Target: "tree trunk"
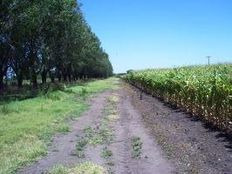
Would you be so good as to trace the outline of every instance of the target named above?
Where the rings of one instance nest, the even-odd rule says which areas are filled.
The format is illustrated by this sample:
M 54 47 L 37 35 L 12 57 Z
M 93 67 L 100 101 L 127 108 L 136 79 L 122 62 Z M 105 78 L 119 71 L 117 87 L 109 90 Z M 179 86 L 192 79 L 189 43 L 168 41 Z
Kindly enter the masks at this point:
M 46 75 L 42 75 L 42 84 L 46 84 Z
M 45 71 L 41 73 L 42 83 L 42 84 L 46 84 L 46 78 L 47 80 L 46 76 L 47 78 L 47 73 Z
M 59 70 L 57 77 L 58 75 L 58 81 L 61 82 L 62 78 L 62 74 Z
M 38 86 L 37 79 L 37 75 L 34 69 L 33 68 L 31 76 L 31 80 L 33 88 L 37 88 Z
M 0 91 L 2 91 L 4 87 L 3 78 L 3 73 L 0 73 Z
M 22 74 L 19 74 L 17 77 L 17 82 L 18 88 L 22 88 L 23 79 Z
M 68 76 L 69 82 L 72 82 L 72 78 L 70 73 Z
M 60 75 L 58 76 L 58 80 L 60 83 L 62 79 Z
M 50 73 L 49 74 L 52 84 L 53 83 L 55 82 L 55 78 L 54 74 Z
M 63 74 L 63 81 L 66 82 L 67 80 L 67 75 L 65 74 Z

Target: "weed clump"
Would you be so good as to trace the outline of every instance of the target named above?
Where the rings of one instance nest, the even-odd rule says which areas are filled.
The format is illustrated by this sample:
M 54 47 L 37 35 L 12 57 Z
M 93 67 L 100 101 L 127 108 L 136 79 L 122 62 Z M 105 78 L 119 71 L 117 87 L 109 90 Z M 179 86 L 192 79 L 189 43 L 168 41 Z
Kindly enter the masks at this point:
M 113 156 L 113 154 L 111 150 L 110 150 L 106 147 L 104 147 L 102 152 L 101 155 L 103 158 L 107 159 Z
M 1 108 L 1 112 L 6 115 L 10 113 L 10 107 L 9 109 L 8 105 L 4 104 Z
M 88 89 L 83 87 L 84 88 L 81 88 L 80 95 L 84 101 L 85 99 L 86 101 L 86 98 L 89 92 Z
M 140 137 L 134 137 L 131 139 L 132 153 L 132 158 L 140 158 L 142 153 L 142 144 L 143 144 Z
M 84 151 L 86 147 L 86 146 L 88 143 L 88 142 L 85 138 L 81 138 L 83 139 L 80 139 L 76 145 L 76 155 L 80 158 L 84 158 L 85 156 Z

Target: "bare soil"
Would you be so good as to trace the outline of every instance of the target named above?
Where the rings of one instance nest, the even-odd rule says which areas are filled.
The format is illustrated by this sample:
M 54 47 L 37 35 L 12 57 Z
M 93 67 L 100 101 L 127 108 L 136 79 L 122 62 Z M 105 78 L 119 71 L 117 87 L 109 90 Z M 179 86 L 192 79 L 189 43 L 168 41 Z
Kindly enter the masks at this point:
M 126 84 L 127 93 L 132 97 L 132 105 L 138 110 L 147 126 L 162 149 L 169 157 L 177 169 L 176 173 L 199 174 L 232 174 L 232 144 L 231 135 L 227 135 L 205 124 L 197 118 L 181 111 L 181 109 L 174 109 L 161 101 L 147 94 L 142 94 L 142 101 L 141 98 L 141 91 Z
M 131 102 L 131 97 L 125 89 L 119 91 L 120 101 L 118 106 L 119 114 L 119 119 L 117 123 L 115 123 L 114 129 L 116 138 L 114 143 L 112 145 L 113 154 L 114 154 L 113 158 L 115 165 L 114 172 L 117 174 L 167 174 L 174 173 L 174 168 L 170 162 L 166 159 L 164 154 L 162 153 L 161 149 L 156 143 L 143 123 L 142 118 L 138 111 L 134 107 Z M 133 137 L 139 137 L 142 143 L 141 156 L 138 158 L 133 158 L 132 153 L 131 141 Z
M 169 174 L 173 173 L 200 174 L 232 174 L 232 144 L 231 140 L 225 137 L 223 133 L 208 128 L 200 121 L 176 109 L 172 109 L 152 96 L 143 94 L 141 98 L 141 92 L 137 89 L 121 82 L 120 89 L 112 91 L 106 91 L 92 98 L 89 103 L 91 107 L 77 120 L 71 121 L 71 131 L 66 134 L 59 134 L 54 137 L 52 144 L 49 148 L 48 155 L 30 166 L 26 167 L 18 172 L 22 174 L 39 174 L 47 172 L 56 165 L 63 165 L 67 167 L 72 167 L 86 161 L 90 161 L 107 169 L 109 173 L 122 174 Z M 109 123 L 108 127 L 112 133 L 113 137 L 111 142 L 100 144 L 93 146 L 88 144 L 84 151 L 85 157 L 81 158 L 76 155 L 76 147 L 79 137 L 86 137 L 84 129 L 91 127 L 98 130 L 105 116 L 107 108 L 117 110 L 117 119 Z M 115 96 L 119 99 L 113 106 L 109 107 L 109 97 Z M 105 147 L 105 157 L 101 155 Z

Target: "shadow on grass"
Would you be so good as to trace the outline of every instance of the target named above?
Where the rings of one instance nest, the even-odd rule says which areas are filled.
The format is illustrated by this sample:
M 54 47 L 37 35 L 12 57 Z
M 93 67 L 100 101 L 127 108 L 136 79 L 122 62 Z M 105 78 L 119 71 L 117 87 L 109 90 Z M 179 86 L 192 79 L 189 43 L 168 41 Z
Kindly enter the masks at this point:
M 32 98 L 37 97 L 39 93 L 39 89 L 31 89 L 31 87 L 27 86 L 22 87 L 24 88 L 19 89 L 16 87 L 11 87 L 4 91 L 0 93 L 0 105 L 3 105 L 9 103 L 13 101 L 19 101 Z
M 44 95 L 50 92 L 59 90 L 61 91 L 65 91 L 65 85 L 62 83 L 47 83 L 49 84 L 42 85 L 42 84 L 37 87 L 39 88 L 33 88 L 29 85 L 25 85 L 21 88 L 19 88 L 16 86 L 11 86 L 4 90 L 5 91 L 0 92 L 0 105 L 8 104 L 9 103 L 15 101 L 20 101 L 37 97 L 40 95 Z
M 72 87 L 77 85 L 80 86 L 86 86 L 88 82 L 94 81 L 94 79 L 89 79 L 87 80 L 80 80 L 68 83 L 61 83 L 57 82 L 53 83 L 49 83 L 45 84 L 46 85 L 41 84 L 35 89 L 33 88 L 29 85 L 25 85 L 21 88 L 19 88 L 16 86 L 8 86 L 4 91 L 0 91 L 0 105 L 8 104 L 9 103 L 15 101 L 20 101 L 37 97 L 40 95 L 44 95 L 50 92 L 60 90 L 60 91 L 64 91 L 68 90 L 67 87 Z

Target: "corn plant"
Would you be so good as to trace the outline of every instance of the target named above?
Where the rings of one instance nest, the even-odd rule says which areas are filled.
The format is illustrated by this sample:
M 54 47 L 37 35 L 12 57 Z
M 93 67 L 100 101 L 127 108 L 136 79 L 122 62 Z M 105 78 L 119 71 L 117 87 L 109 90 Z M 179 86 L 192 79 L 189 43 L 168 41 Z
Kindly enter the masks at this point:
M 221 65 L 203 66 L 197 66 L 183 67 L 171 69 L 152 69 L 140 71 L 132 71 L 127 74 L 125 78 L 128 82 L 157 97 L 161 98 L 165 101 L 175 106 L 183 108 L 194 115 L 199 116 L 203 120 L 221 129 L 230 130 L 232 129 L 232 64 L 222 64 Z

